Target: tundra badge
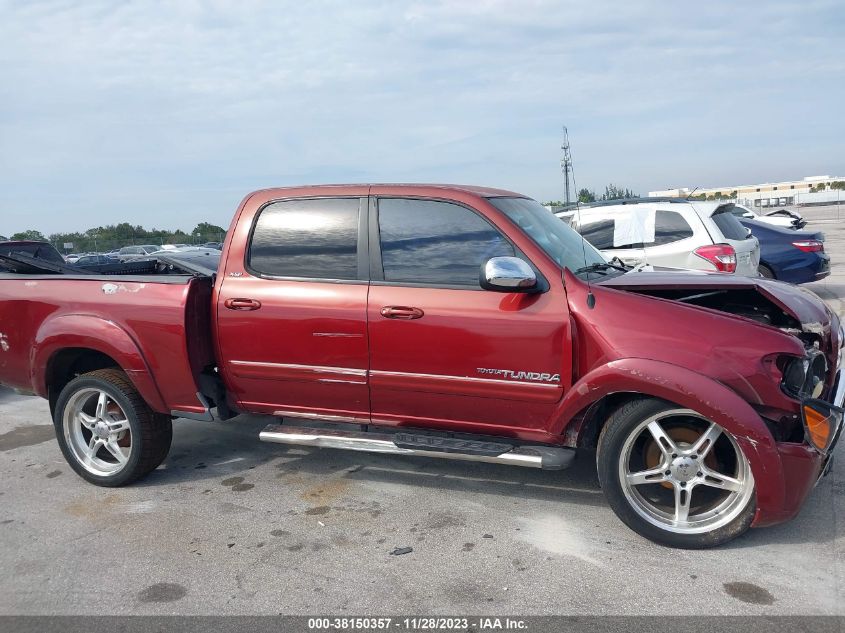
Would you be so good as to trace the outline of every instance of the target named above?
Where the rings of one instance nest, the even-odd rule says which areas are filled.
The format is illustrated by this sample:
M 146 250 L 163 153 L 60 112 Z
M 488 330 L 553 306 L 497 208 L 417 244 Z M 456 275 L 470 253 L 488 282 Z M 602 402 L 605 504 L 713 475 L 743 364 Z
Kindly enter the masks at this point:
M 560 383 L 560 374 L 555 374 L 534 372 L 487 368 L 476 368 L 480 374 L 501 376 L 513 380 L 523 380 Z

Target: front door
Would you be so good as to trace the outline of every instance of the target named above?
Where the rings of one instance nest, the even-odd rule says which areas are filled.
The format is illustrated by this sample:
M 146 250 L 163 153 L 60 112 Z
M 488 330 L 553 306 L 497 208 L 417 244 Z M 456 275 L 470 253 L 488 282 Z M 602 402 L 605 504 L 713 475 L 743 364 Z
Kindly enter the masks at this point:
M 565 301 L 549 292 L 534 294 L 506 293 L 482 290 L 478 281 L 482 262 L 494 256 L 525 256 L 479 212 L 464 205 L 436 200 L 381 197 L 374 201 L 370 217 L 371 283 L 368 305 L 372 422 L 508 435 L 524 435 L 526 430 L 543 431 L 563 393 L 561 374 L 567 374 L 563 359 L 569 357 L 569 320 Z
M 284 200 L 270 203 L 256 213 L 242 267 L 229 265 L 216 302 L 220 362 L 228 386 L 242 410 L 286 416 L 364 422 L 369 419 L 369 396 L 367 383 L 368 351 L 366 324 L 367 281 L 366 198 L 350 197 Z

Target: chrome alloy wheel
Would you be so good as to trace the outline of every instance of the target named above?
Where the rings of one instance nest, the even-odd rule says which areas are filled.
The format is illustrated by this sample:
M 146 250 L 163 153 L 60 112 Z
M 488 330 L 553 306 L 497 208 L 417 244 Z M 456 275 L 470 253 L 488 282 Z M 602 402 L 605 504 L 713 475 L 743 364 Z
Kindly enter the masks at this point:
M 73 394 L 64 410 L 63 426 L 65 439 L 74 457 L 80 465 L 92 474 L 103 476 L 112 475 L 121 471 L 127 465 L 132 449 L 132 440 L 129 421 L 124 411 L 111 396 L 104 391 L 94 388 L 85 388 Z
M 639 424 L 627 438 L 620 455 L 618 473 L 623 493 L 631 506 L 642 518 L 661 529 L 682 534 L 696 534 L 713 531 L 732 522 L 746 507 L 754 491 L 754 481 L 748 461 L 734 439 L 718 425 L 686 408 L 659 412 Z

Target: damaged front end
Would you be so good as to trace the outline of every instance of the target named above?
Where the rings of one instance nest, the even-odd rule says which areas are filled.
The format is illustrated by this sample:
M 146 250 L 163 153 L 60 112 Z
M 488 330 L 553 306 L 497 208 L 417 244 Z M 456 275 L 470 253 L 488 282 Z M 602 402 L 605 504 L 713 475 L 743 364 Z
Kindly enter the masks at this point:
M 772 374 L 779 377 L 781 391 L 800 408 L 800 414 L 794 415 L 791 423 L 782 418 L 777 421 L 776 437 L 782 440 L 807 443 L 826 456 L 837 439 L 841 425 L 845 385 L 842 368 L 845 334 L 838 318 L 817 295 L 806 289 L 770 280 L 721 276 L 706 273 L 651 272 L 647 273 L 631 273 L 601 282 L 604 286 L 727 314 L 775 328 L 800 340 L 804 350 L 803 355 L 778 353 L 765 358 L 772 364 Z M 813 425 L 826 432 L 814 432 Z
M 656 272 L 630 273 L 601 282 L 603 286 L 679 302 L 737 316 L 779 329 L 800 339 L 807 349 L 814 348 L 821 350 L 830 365 L 836 365 L 842 339 L 838 319 L 817 295 L 806 289 L 771 280 L 727 276 L 685 271 L 681 272 Z

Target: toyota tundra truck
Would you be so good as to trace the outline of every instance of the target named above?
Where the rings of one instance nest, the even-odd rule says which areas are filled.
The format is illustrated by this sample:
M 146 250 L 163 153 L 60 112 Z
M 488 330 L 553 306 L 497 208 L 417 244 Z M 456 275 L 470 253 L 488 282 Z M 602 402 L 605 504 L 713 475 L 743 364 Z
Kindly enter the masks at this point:
M 48 399 L 61 452 L 78 475 L 99 486 L 123 486 L 149 473 L 165 459 L 171 443 L 173 419 L 228 420 L 242 413 L 271 415 L 259 439 L 269 442 L 465 460 L 553 470 L 567 467 L 579 452 L 596 459 L 600 484 L 613 511 L 633 530 L 663 545 L 698 548 L 722 544 L 753 526 L 766 526 L 792 519 L 829 465 L 843 419 L 842 330 L 838 317 L 813 293 L 787 284 L 720 273 L 634 270 L 605 259 L 586 241 L 534 200 L 506 190 L 454 185 L 356 185 L 266 189 L 246 196 L 234 215 L 217 269 L 161 256 L 86 270 L 43 263 L 13 253 L 0 258 L 0 383 Z

